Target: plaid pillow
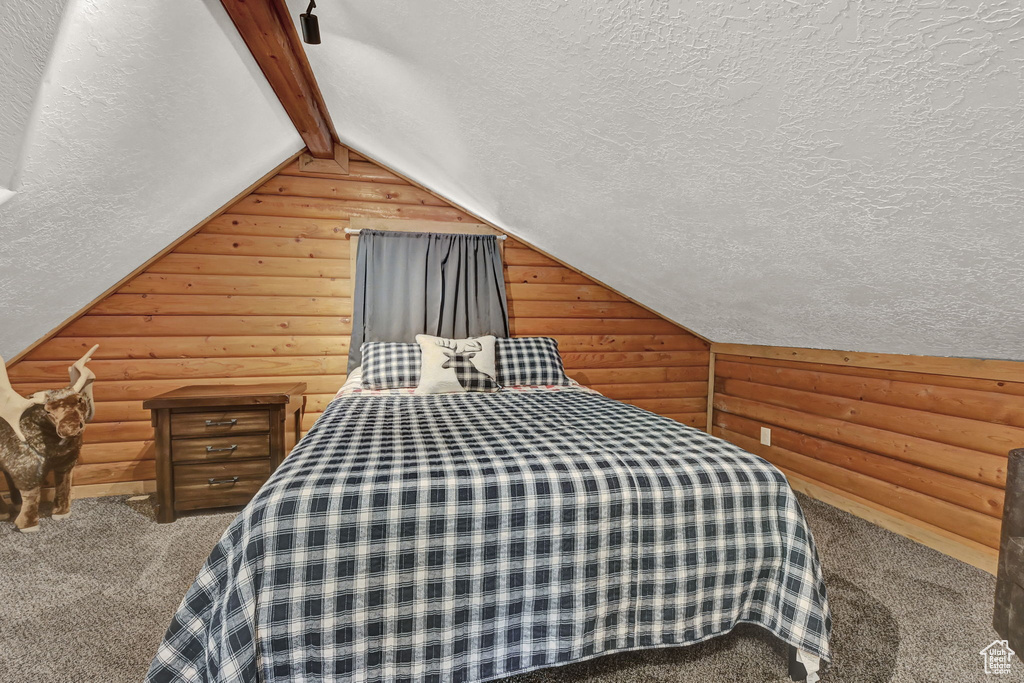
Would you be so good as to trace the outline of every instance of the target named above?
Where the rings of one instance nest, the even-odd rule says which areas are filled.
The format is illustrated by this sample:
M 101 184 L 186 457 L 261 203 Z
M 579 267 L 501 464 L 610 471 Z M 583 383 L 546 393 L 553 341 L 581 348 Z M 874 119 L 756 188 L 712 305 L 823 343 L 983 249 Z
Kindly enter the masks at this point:
M 545 385 L 568 386 L 571 382 L 564 372 L 563 363 L 558 351 L 558 344 L 555 339 L 547 337 L 526 337 L 522 338 L 498 338 L 497 343 L 497 357 L 498 383 L 504 387 L 528 385 Z
M 404 388 L 418 386 L 421 370 L 421 350 L 418 343 L 385 342 L 366 342 L 361 345 L 362 359 L 362 388 L 376 390 Z

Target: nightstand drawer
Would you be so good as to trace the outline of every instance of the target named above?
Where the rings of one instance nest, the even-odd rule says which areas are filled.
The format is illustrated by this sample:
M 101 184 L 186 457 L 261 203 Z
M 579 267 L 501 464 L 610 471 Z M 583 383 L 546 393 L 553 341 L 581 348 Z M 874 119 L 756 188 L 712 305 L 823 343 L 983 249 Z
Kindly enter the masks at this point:
M 266 435 L 256 435 L 179 439 L 171 442 L 172 459 L 175 463 L 184 462 L 220 461 L 270 457 L 270 436 Z
M 190 413 L 176 413 L 172 415 L 171 424 L 171 437 L 218 435 L 233 433 L 268 431 L 270 426 L 269 411 L 265 410 L 249 411 L 217 411 Z
M 143 401 L 143 407 L 152 411 L 156 456 L 157 502 L 157 520 L 162 523 L 175 521 L 178 511 L 241 505 L 249 501 L 300 438 L 306 384 L 298 381 L 247 385 L 201 385 L 180 387 Z
M 267 479 L 271 472 L 271 465 L 269 459 L 253 461 L 200 464 L 183 464 L 174 466 L 174 505 L 177 510 L 187 510 L 239 505 L 247 503 Z

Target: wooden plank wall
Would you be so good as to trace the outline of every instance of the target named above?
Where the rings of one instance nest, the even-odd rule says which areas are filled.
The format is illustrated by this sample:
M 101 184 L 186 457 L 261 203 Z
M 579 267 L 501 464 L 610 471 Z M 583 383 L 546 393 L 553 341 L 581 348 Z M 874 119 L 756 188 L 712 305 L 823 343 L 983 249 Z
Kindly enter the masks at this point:
M 1024 446 L 1024 382 L 786 360 L 715 353 L 714 433 L 766 458 L 787 473 L 796 488 L 809 484 L 811 493 L 844 507 L 843 497 L 860 507 L 850 510 L 973 564 L 994 572 L 999 540 L 1008 450 Z M 771 427 L 771 448 L 760 445 L 760 426 Z M 907 368 L 926 359 L 907 356 Z
M 97 375 L 95 421 L 87 427 L 82 457 L 75 475 L 75 485 L 99 485 L 94 491 L 130 490 L 102 485 L 153 480 L 155 474 L 151 424 L 142 400 L 185 384 L 254 383 L 292 379 L 308 383 L 308 429 L 344 381 L 352 313 L 348 219 L 356 216 L 475 222 L 474 218 L 353 152 L 347 177 L 300 172 L 297 161 L 206 223 L 199 231 L 7 369 L 16 389 L 24 394 L 65 384 L 68 365 L 94 344 L 101 345 L 90 365 Z M 706 342 L 512 238 L 504 249 L 512 330 L 516 336 L 547 335 L 558 338 L 569 375 L 611 396 L 690 424 L 705 427 L 709 354 Z

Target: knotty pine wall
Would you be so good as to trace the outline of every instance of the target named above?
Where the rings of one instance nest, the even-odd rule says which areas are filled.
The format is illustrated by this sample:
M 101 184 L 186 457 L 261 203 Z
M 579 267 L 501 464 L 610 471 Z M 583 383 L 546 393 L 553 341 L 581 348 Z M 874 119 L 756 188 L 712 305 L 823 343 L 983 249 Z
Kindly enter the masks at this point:
M 104 486 L 124 482 L 150 482 L 135 489 L 150 488 L 155 474 L 152 426 L 142 400 L 183 385 L 298 380 L 308 384 L 308 429 L 344 382 L 352 312 L 348 218 L 360 216 L 477 223 L 474 218 L 352 152 L 348 176 L 300 173 L 297 161 L 206 223 L 199 231 L 7 369 L 16 389 L 24 394 L 67 384 L 67 367 L 94 344 L 101 345 L 90 365 L 96 375 L 96 418 L 86 429 L 84 449 L 73 482 L 96 493 L 131 490 L 129 486 Z M 709 354 L 706 342 L 527 246 L 509 238 L 504 253 L 512 332 L 517 336 L 546 335 L 558 338 L 568 374 L 605 394 L 695 426 L 705 428 Z
M 818 493 L 831 492 L 858 502 L 862 510 L 881 512 L 883 525 L 993 572 L 998 549 L 1008 450 L 1024 446 L 1024 383 L 904 371 L 716 354 L 713 432 L 772 462 L 786 473 L 796 489 L 806 482 Z M 771 448 L 760 445 L 760 426 L 772 427 Z

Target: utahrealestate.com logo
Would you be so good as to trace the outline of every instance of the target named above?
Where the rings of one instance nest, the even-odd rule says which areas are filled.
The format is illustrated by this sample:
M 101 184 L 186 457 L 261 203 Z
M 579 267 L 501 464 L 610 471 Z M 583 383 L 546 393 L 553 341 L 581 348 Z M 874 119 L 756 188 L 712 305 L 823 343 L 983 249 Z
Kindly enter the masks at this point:
M 1008 641 L 1004 640 L 996 640 L 979 652 L 984 658 L 984 673 L 990 675 L 1001 675 L 1010 673 L 1011 666 L 1015 653 L 1009 646 Z

